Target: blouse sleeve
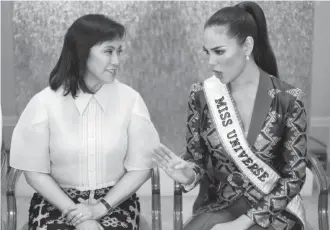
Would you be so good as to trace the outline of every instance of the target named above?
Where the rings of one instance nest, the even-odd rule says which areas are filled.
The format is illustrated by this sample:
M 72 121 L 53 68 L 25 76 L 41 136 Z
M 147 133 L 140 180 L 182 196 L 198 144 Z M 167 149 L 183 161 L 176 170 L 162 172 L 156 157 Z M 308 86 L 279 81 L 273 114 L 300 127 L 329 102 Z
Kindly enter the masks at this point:
M 146 105 L 143 100 L 141 96 L 138 94 L 133 106 L 131 118 L 130 123 L 128 129 L 128 145 L 127 154 L 125 160 L 124 165 L 127 171 L 138 170 L 143 170 L 150 169 L 154 167 L 152 160 L 152 156 L 153 152 L 160 144 L 159 135 L 152 122 Z
M 32 171 L 46 173 L 50 173 L 49 139 L 49 135 L 48 116 L 47 111 L 38 94 L 37 93 L 30 101 L 22 113 L 15 128 L 14 129 L 11 142 L 10 157 L 10 165 L 11 167 L 26 171 Z

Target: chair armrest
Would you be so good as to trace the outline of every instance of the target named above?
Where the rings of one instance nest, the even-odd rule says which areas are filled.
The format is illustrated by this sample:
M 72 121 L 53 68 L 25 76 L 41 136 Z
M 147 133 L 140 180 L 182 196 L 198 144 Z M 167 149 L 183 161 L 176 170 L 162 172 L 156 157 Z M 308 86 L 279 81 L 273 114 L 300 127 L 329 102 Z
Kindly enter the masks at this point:
M 16 230 L 17 224 L 17 210 L 15 192 L 15 187 L 18 180 L 22 173 L 22 171 L 17 169 L 12 168 L 10 167 L 7 177 L 7 190 L 6 194 L 7 198 L 7 218 L 8 230 Z
M 153 168 L 151 177 L 152 195 L 152 229 L 155 230 L 160 230 L 162 229 L 161 214 L 161 206 L 160 187 L 160 178 L 159 171 L 158 167 L 154 168 Z
M 183 221 L 182 217 L 183 213 L 182 202 L 182 192 L 181 187 L 179 183 L 175 181 L 174 184 L 174 205 L 173 203 L 174 210 L 173 214 L 174 224 L 173 229 L 176 230 L 182 230 L 183 226 Z
M 315 154 L 314 154 L 310 152 L 307 155 L 307 165 L 311 170 L 316 177 L 319 184 L 320 189 L 318 197 L 318 211 L 319 229 L 322 230 L 328 230 L 329 228 L 328 206 L 328 202 L 329 182 L 327 181 L 327 177 L 325 172 L 321 164 Z

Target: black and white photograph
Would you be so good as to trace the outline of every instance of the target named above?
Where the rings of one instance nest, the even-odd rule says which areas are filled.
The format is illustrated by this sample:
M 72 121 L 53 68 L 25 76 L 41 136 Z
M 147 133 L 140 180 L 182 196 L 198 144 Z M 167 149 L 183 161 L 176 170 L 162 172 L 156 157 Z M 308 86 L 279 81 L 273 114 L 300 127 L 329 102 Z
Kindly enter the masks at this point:
M 0 107 L 1 173 L 1 230 L 329 230 L 330 178 L 330 1 L 139 1 L 1 1 L 1 103 Z

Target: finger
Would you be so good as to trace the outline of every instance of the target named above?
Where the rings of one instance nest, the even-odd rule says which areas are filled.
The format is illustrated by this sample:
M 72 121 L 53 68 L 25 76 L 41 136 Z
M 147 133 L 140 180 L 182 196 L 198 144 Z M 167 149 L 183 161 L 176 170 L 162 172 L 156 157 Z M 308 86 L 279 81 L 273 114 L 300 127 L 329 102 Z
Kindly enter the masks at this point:
M 162 169 L 166 172 L 171 172 L 176 169 L 175 166 L 179 164 L 182 164 L 182 161 L 177 162 L 171 161 L 165 161 L 156 156 L 155 157 L 154 155 L 153 160 L 156 164 L 156 165 Z M 184 165 L 182 165 L 182 168 L 184 168 Z M 181 168 L 180 166 L 179 168 Z
M 68 213 L 66 220 L 67 218 L 67 222 L 72 223 L 73 219 L 81 213 L 81 212 L 77 210 L 72 210 L 74 211 L 69 212 L 69 215 Z
M 161 143 L 160 145 L 160 149 L 168 158 L 173 159 L 171 158 L 176 156 L 171 150 Z
M 66 216 L 66 220 L 69 224 L 71 221 L 75 216 L 76 215 L 78 214 L 77 210 L 71 210 L 73 211 L 69 211 Z
M 67 217 L 69 213 L 77 209 L 76 208 L 75 206 L 72 206 L 68 208 L 62 212 L 62 215 L 65 219 Z
M 160 164 L 162 163 L 158 164 L 158 167 L 165 171 L 169 170 L 168 169 L 166 165 L 167 164 Z
M 76 221 L 71 223 L 71 225 L 76 227 L 76 226 L 80 224 L 85 220 L 80 219 L 76 220 Z
M 165 165 L 167 169 L 168 170 L 173 171 L 174 170 L 176 165 L 178 164 L 176 162 L 175 164 L 172 160 L 171 162 L 165 164 Z
M 80 221 L 80 220 L 84 215 L 82 213 L 78 213 L 78 214 L 74 216 L 70 222 L 71 225 L 75 225 L 76 222 Z
M 152 157 L 153 161 L 158 164 L 159 163 L 163 161 L 164 161 L 163 157 L 157 154 L 154 154 Z
M 158 165 L 165 164 L 169 163 L 169 161 L 168 161 L 164 158 L 161 156 L 157 154 L 156 154 L 152 156 L 154 162 Z
M 165 164 L 159 163 L 158 166 L 158 168 L 159 166 L 162 170 L 167 171 L 167 168 Z
M 184 161 L 181 161 L 181 162 L 175 165 L 174 168 L 175 169 L 183 169 L 188 167 L 188 163 Z
M 157 157 L 160 161 L 164 161 L 168 162 L 172 160 L 165 152 L 160 149 L 159 151 L 155 151 L 155 152 L 154 156 Z
M 177 162 L 175 161 L 179 161 L 183 159 L 177 155 L 172 151 L 164 145 L 162 144 L 160 144 L 160 148 L 164 154 L 167 154 L 165 155 L 171 159 L 171 160 Z
M 83 215 L 83 216 L 77 219 L 72 221 L 72 225 L 75 226 L 76 226 L 81 223 L 89 219 L 90 219 L 91 215 Z

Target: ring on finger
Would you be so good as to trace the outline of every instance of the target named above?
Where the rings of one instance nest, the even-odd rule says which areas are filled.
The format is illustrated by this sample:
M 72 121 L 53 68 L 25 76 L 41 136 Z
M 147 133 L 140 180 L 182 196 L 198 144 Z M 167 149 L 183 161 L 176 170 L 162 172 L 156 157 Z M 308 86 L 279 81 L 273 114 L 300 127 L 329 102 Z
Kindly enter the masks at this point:
M 79 219 L 77 220 L 72 224 L 75 226 L 81 223 L 82 222 L 84 221 L 81 219 Z
M 76 218 L 71 221 L 72 224 L 76 224 L 81 221 L 79 220 L 85 215 L 83 213 L 79 213 Z

